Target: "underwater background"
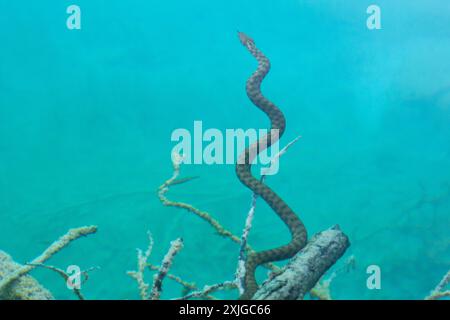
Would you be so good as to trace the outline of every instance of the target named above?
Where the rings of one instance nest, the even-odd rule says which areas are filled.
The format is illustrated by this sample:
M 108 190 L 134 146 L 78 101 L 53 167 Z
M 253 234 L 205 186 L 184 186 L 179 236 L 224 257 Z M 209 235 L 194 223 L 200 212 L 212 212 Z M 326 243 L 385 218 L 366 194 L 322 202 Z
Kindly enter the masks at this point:
M 42 0 L 38 1 L 0 1 L 0 248 L 22 264 L 37 256 L 68 229 L 93 224 L 99 227 L 97 234 L 75 241 L 47 263 L 63 268 L 74 263 L 84 269 L 97 265 L 102 269 L 93 271 L 82 290 L 87 299 L 140 299 L 136 283 L 125 271 L 136 269 L 136 248 L 147 248 L 147 229 L 156 241 L 150 262 L 158 265 L 174 238 L 183 237 L 184 248 L 175 259 L 171 272 L 200 286 L 233 279 L 239 246 L 219 236 L 204 221 L 186 211 L 162 206 L 156 195 L 157 188 L 172 175 L 171 134 L 177 127 L 192 130 L 194 120 L 202 120 L 204 128 L 267 128 L 269 119 L 249 102 L 245 92 L 245 82 L 257 64 L 239 42 L 235 31 L 246 31 L 269 58 L 273 67 L 263 85 L 263 93 L 283 110 L 288 122 L 281 146 L 300 134 L 303 138 L 282 157 L 278 174 L 267 178 L 267 183 L 301 216 L 310 236 L 337 223 L 350 238 L 351 246 L 335 267 L 339 269 L 352 254 L 356 262 L 354 270 L 340 274 L 332 283 L 331 292 L 334 299 L 423 299 L 450 268 L 450 2 L 443 0 L 340 0 L 300 0 L 158 1 Z M 241 234 L 252 194 L 236 178 L 233 165 L 182 165 L 182 176 L 201 176 L 196 180 L 170 189 L 168 198 L 189 203 L 209 212 L 234 234 Z M 258 249 L 272 248 L 289 240 L 288 230 L 264 202 L 259 200 L 249 244 Z M 76 298 L 57 274 L 41 269 L 31 273 L 59 299 Z M 73 3 L 82 8 L 82 30 L 68 30 L 66 8 Z M 366 8 L 373 3 L 381 6 L 382 30 L 368 30 Z M 375 264 L 381 266 L 382 289 L 368 291 L 366 267 Z M 181 286 L 168 279 L 164 283 L 163 299 L 180 296 Z M 217 294 L 221 297 L 237 298 L 237 291 Z M 264 279 L 266 271 L 260 267 L 259 280 Z

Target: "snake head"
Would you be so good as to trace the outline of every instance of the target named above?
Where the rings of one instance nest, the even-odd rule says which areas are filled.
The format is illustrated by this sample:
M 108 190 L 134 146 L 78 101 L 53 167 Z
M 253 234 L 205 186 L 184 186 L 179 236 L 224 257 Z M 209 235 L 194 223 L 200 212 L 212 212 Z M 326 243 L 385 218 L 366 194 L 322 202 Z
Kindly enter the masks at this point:
M 238 30 L 238 36 L 240 41 L 243 45 L 247 47 L 249 45 L 254 45 L 254 40 L 242 32 L 239 32 Z

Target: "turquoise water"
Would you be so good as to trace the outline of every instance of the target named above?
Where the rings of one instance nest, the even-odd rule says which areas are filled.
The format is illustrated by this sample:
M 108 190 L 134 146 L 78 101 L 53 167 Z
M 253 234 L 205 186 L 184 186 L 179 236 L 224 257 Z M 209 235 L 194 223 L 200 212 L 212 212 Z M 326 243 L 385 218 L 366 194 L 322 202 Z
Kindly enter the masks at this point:
M 366 9 L 373 1 L 250 0 L 246 1 L 97 1 L 76 0 L 82 11 L 82 30 L 66 29 L 66 8 L 74 2 L 42 0 L 33 2 L 1 1 L 0 6 L 0 248 L 22 263 L 31 260 L 68 229 L 92 223 L 100 227 L 97 234 L 78 240 L 47 262 L 62 268 L 75 263 L 83 269 L 99 265 L 82 289 L 88 299 L 139 299 L 136 283 L 125 272 L 136 268 L 136 248 L 146 248 L 148 229 L 156 240 L 151 262 L 158 265 L 173 239 L 182 236 L 185 245 L 172 266 L 173 273 L 200 286 L 233 279 L 239 246 L 217 235 L 204 221 L 182 210 L 162 206 L 155 193 L 158 186 L 172 175 L 170 134 L 177 128 L 192 128 L 194 120 L 202 120 L 205 128 L 265 128 L 268 124 L 267 118 L 249 102 L 244 89 L 245 81 L 257 64 L 237 39 L 236 30 L 246 31 L 271 60 L 273 69 L 264 83 L 263 92 L 283 110 L 288 123 L 282 146 L 299 134 L 303 137 L 281 160 L 279 173 L 266 180 L 300 216 L 311 235 L 338 223 L 353 244 L 335 268 L 342 266 L 346 258 L 353 255 L 357 264 L 351 272 L 339 274 L 330 288 L 334 299 L 423 299 L 450 268 L 450 51 L 450 2 L 443 0 L 417 1 L 375 1 L 381 7 L 382 30 L 368 30 Z M 181 175 L 201 178 L 172 188 L 167 197 L 188 202 L 210 213 L 235 234 L 241 233 L 252 194 L 236 179 L 233 165 L 184 165 Z M 286 228 L 261 200 L 249 242 L 257 249 L 276 247 L 289 239 Z M 59 276 L 47 270 L 35 270 L 32 274 L 60 299 L 75 299 Z M 366 266 L 378 264 L 382 272 L 382 289 L 367 290 Z M 163 299 L 180 296 L 180 285 L 166 279 Z M 237 292 L 217 296 L 237 298 Z

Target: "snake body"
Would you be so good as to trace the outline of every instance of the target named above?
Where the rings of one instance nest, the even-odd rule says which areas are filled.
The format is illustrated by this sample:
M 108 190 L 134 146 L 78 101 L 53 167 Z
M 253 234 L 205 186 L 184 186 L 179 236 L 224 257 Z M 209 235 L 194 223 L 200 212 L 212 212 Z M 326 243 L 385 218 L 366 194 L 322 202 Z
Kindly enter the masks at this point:
M 291 241 L 287 244 L 273 249 L 257 252 L 249 253 L 245 264 L 246 270 L 244 282 L 244 292 L 240 298 L 246 300 L 251 299 L 257 290 L 258 286 L 255 276 L 256 268 L 260 265 L 269 262 L 287 259 L 293 256 L 306 245 L 307 237 L 306 229 L 301 221 L 291 208 L 270 188 L 261 181 L 254 177 L 251 172 L 251 163 L 258 154 L 276 142 L 284 134 L 286 122 L 284 116 L 280 109 L 262 95 L 261 90 L 261 83 L 270 70 L 270 61 L 256 46 L 254 41 L 249 37 L 243 33 L 239 32 L 238 35 L 241 42 L 256 59 L 258 63 L 257 70 L 251 75 L 246 84 L 246 91 L 249 98 L 255 106 L 262 110 L 269 118 L 271 122 L 271 129 L 268 134 L 245 149 L 240 156 L 236 166 L 236 173 L 239 179 L 242 183 L 265 201 L 287 226 L 291 234 Z

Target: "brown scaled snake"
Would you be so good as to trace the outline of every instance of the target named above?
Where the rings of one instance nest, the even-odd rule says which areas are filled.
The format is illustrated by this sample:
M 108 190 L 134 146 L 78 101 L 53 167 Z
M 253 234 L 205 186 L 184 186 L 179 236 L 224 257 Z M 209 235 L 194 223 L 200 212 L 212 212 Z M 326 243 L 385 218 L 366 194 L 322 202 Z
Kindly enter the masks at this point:
M 266 56 L 257 48 L 254 41 L 249 37 L 243 33 L 239 32 L 238 35 L 241 42 L 258 62 L 257 70 L 251 75 L 246 84 L 246 91 L 249 98 L 255 106 L 262 110 L 269 118 L 271 122 L 271 129 L 268 134 L 246 148 L 240 156 L 236 166 L 236 173 L 240 181 L 248 188 L 264 200 L 288 227 L 291 234 L 291 241 L 287 244 L 273 249 L 262 251 L 249 253 L 245 265 L 244 292 L 239 299 L 246 300 L 251 299 L 257 290 L 258 286 L 255 276 L 256 268 L 260 265 L 265 263 L 287 259 L 292 257 L 305 246 L 307 239 L 307 234 L 306 229 L 301 221 L 291 208 L 270 188 L 261 181 L 254 177 L 251 172 L 251 165 L 256 156 L 261 152 L 275 143 L 284 134 L 286 122 L 284 116 L 280 109 L 262 95 L 261 90 L 261 83 L 270 70 L 270 62 Z

